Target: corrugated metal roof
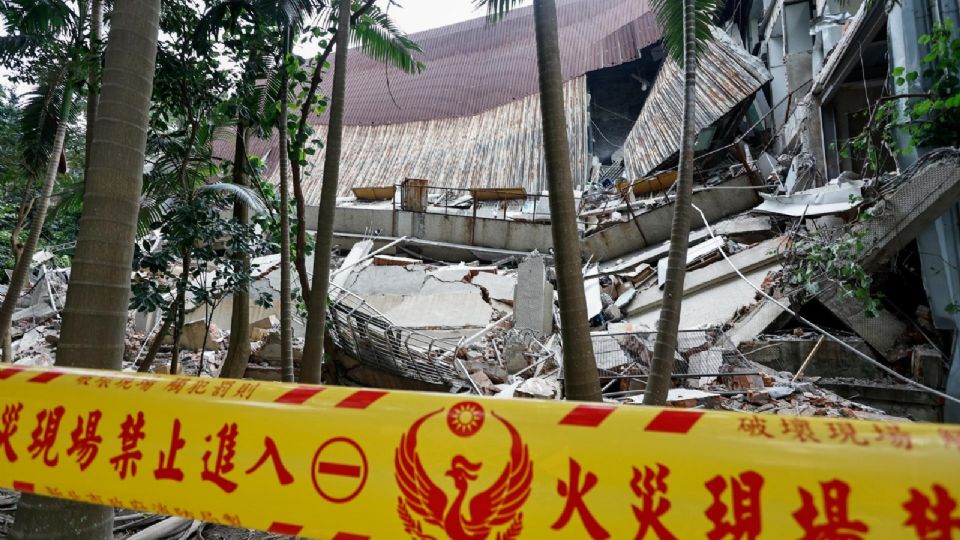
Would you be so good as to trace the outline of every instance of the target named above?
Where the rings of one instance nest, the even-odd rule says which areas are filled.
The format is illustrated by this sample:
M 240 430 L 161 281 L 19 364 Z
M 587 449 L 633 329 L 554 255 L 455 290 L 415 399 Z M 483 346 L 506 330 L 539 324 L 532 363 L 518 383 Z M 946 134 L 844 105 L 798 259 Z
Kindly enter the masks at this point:
M 420 75 L 407 75 L 360 54 L 350 54 L 348 75 L 348 94 L 345 118 L 346 125 L 380 125 L 446 118 L 471 116 L 538 92 L 536 49 L 532 6 L 515 11 L 494 25 L 480 18 L 411 35 L 424 51 L 420 59 L 427 67 Z M 564 80 L 571 80 L 587 72 L 638 59 L 640 49 L 659 41 L 660 33 L 647 0 L 559 0 L 558 5 L 559 39 Z M 332 77 L 328 77 L 322 87 L 328 92 Z
M 350 196 L 353 186 L 393 186 L 408 177 L 429 179 L 431 186 L 459 188 L 524 188 L 530 194 L 546 188 L 539 93 L 470 117 L 441 119 L 379 126 L 345 126 L 338 192 L 340 196 Z M 575 183 L 582 184 L 586 182 L 588 109 L 585 75 L 564 84 L 569 145 Z M 318 205 L 319 201 L 325 152 L 321 150 L 309 158 L 303 187 L 308 206 Z M 326 126 L 318 126 L 317 136 L 325 137 Z M 278 179 L 275 172 L 270 180 L 276 183 Z
M 695 125 L 698 132 L 712 124 L 756 92 L 772 77 L 760 60 L 752 56 L 721 30 L 713 28 L 714 38 L 705 48 L 698 61 Z M 640 178 L 653 170 L 678 151 L 680 144 L 683 103 L 683 73 L 674 61 L 667 59 L 663 65 L 638 119 L 624 145 L 624 158 L 627 175 L 632 178 Z

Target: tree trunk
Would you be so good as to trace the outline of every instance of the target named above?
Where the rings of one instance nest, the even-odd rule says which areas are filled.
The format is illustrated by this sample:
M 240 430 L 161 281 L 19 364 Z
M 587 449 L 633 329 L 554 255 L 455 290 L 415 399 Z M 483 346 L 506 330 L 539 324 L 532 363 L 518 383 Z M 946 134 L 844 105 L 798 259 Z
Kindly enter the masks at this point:
M 11 322 L 20 296 L 29 278 L 32 259 L 42 231 L 49 206 L 50 198 L 56 181 L 60 158 L 68 126 L 73 92 L 71 84 L 68 80 L 64 89 L 60 116 L 46 170 L 41 194 L 36 202 L 29 234 L 18 256 L 6 294 L 0 310 L 0 341 L 7 344 L 11 326 Z M 8 357 L 5 346 L 4 358 Z M 9 355 L 12 360 L 12 351 Z
M 326 323 L 326 301 L 329 289 L 330 257 L 342 145 L 342 137 L 346 87 L 346 73 L 350 31 L 350 0 L 341 0 L 336 40 L 336 50 L 333 85 L 320 204 L 318 216 L 314 262 L 313 284 L 308 303 L 308 318 L 301 369 L 301 382 L 319 384 L 324 354 L 323 340 Z
M 302 295 L 305 300 L 309 300 L 311 287 L 306 267 L 306 251 L 307 235 L 305 211 L 305 198 L 302 187 L 301 176 L 302 170 L 298 160 L 293 160 L 291 164 L 291 172 L 298 224 L 295 265 L 298 271 Z M 336 41 L 336 30 L 331 40 L 321 53 L 315 60 L 314 69 L 306 96 L 302 104 L 296 134 L 293 143 L 299 151 L 306 143 L 306 127 L 313 109 L 314 100 L 322 78 L 324 66 L 329 55 Z M 366 0 L 351 16 L 351 25 L 374 5 L 375 0 Z
M 238 379 L 244 376 L 251 352 L 250 341 L 250 326 L 249 293 L 250 283 L 245 283 L 240 290 L 234 291 L 229 344 L 228 351 L 220 374 L 220 378 L 231 378 Z M 233 175 L 233 182 L 238 185 L 249 186 L 249 181 L 245 173 L 247 161 L 246 154 L 246 128 L 242 122 L 238 122 L 235 143 L 235 149 Z M 234 218 L 243 225 L 249 224 L 249 208 L 238 199 L 234 202 Z M 249 275 L 250 267 L 250 259 L 249 254 L 242 254 L 235 263 L 243 272 Z
M 164 320 L 162 325 L 155 336 L 153 341 L 145 357 L 138 367 L 137 371 L 141 373 L 148 373 L 162 344 L 162 342 L 172 325 L 175 313 L 171 312 Z
M 557 14 L 554 0 L 535 0 L 534 7 L 546 168 L 548 179 L 552 237 L 555 254 L 562 337 L 566 397 L 571 400 L 594 401 L 601 400 L 599 379 L 589 329 L 581 266 L 579 238 L 573 194 L 573 186 L 565 114 L 558 39 Z
M 684 67 L 685 75 L 682 135 L 677 192 L 675 200 L 667 269 L 651 369 L 644 395 L 644 405 L 665 405 L 671 382 L 671 374 L 676 352 L 685 274 L 691 216 L 694 146 L 696 136 L 694 123 L 696 100 L 696 67 L 695 0 L 684 0 Z
M 186 292 L 190 277 L 189 274 L 192 262 L 190 249 L 186 248 L 181 248 L 182 262 L 182 272 L 178 283 L 174 306 L 174 317 L 173 340 L 171 352 L 170 374 L 177 374 L 180 370 L 179 362 L 180 350 L 180 342 L 185 321 Z
M 130 278 L 142 181 L 146 135 L 156 56 L 160 0 L 115 0 L 106 52 L 102 91 L 91 150 L 91 166 L 84 196 L 84 203 L 56 358 L 56 366 L 94 368 L 119 370 L 122 366 L 130 295 Z M 24 493 L 21 498 L 10 534 L 11 538 L 76 539 L 112 539 L 113 508 L 59 500 Z
M 99 82 L 98 78 L 99 68 L 100 51 L 102 36 L 102 0 L 91 0 L 90 7 L 90 38 L 89 42 L 90 54 L 88 60 L 88 76 L 87 109 L 86 113 L 87 119 L 84 170 L 84 181 L 89 176 L 90 152 L 93 139 L 93 130 L 97 113 L 99 94 Z
M 310 298 L 310 289 L 309 276 L 306 269 L 306 251 L 307 239 L 305 194 L 304 196 L 301 179 L 301 169 L 298 158 L 290 162 L 297 221 L 298 223 L 295 247 L 296 256 L 294 262 L 297 269 L 301 290 L 301 294 L 304 299 Z
M 280 295 L 281 380 L 285 382 L 294 382 L 294 371 L 292 349 L 292 309 L 290 243 L 289 197 L 287 127 L 288 89 L 287 58 L 290 42 L 290 30 L 288 25 L 285 29 L 283 53 L 284 57 L 280 67 L 281 71 L 279 130 L 280 201 L 281 211 L 280 215 L 281 245 L 280 284 L 281 288 Z

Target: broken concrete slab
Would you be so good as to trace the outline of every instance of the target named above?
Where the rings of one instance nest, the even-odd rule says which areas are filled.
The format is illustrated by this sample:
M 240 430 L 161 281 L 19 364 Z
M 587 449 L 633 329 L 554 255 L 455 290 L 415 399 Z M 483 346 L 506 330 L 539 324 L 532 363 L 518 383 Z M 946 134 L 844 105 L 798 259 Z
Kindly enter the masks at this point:
M 341 271 L 332 277 L 331 284 L 343 288 L 353 272 L 356 270 L 356 265 L 365 258 L 366 258 L 373 249 L 373 240 L 364 240 L 354 244 L 347 256 L 344 260 L 340 267 Z
M 394 266 L 368 266 L 352 274 L 345 282 L 344 288 L 361 297 L 376 295 L 407 295 L 419 293 L 423 286 L 427 276 L 425 272 Z
M 780 259 L 779 247 L 783 241 L 780 237 L 762 242 L 730 256 L 730 261 L 742 272 L 747 273 L 759 268 L 769 266 Z M 736 273 L 726 261 L 719 261 L 708 266 L 687 273 L 684 282 L 684 298 L 690 295 L 732 279 L 739 279 Z M 652 287 L 640 292 L 637 296 L 626 308 L 626 313 L 630 315 L 659 307 L 662 301 L 663 292 L 658 288 Z M 755 292 L 750 288 L 751 293 L 740 299 L 746 304 L 752 303 Z M 731 311 L 727 316 L 733 316 Z
M 848 296 L 828 293 L 817 298 L 819 302 L 885 358 L 890 362 L 897 359 L 893 354 L 897 342 L 907 330 L 909 326 L 888 310 L 881 308 L 875 317 L 870 316 L 862 303 Z
M 699 328 L 723 325 L 744 307 L 755 303 L 756 292 L 750 284 L 743 281 L 735 273 L 727 279 L 715 282 L 711 285 L 684 296 L 680 324 L 680 328 Z M 655 303 L 629 314 L 627 318 L 628 322 L 639 324 L 654 328 L 659 317 L 659 304 Z M 750 283 L 759 287 L 771 272 L 779 271 L 782 267 L 779 262 L 773 262 L 765 266 L 761 266 L 750 272 L 744 273 Z
M 763 299 L 740 318 L 734 322 L 732 328 L 727 331 L 727 336 L 736 348 L 742 343 L 753 340 L 759 335 L 766 331 L 780 318 L 786 313 L 786 309 L 767 299 Z
M 692 263 L 711 254 L 716 253 L 722 248 L 726 248 L 726 241 L 721 237 L 714 237 L 694 246 L 688 248 L 687 253 L 686 264 L 688 267 Z M 661 258 L 657 263 L 657 269 L 658 283 L 662 286 L 665 282 L 666 278 L 668 258 Z
M 487 291 L 490 299 L 509 304 L 513 304 L 514 300 L 515 289 L 517 284 L 517 278 L 513 276 L 507 276 L 488 273 L 478 273 L 470 282 L 478 286 Z
M 12 316 L 12 322 L 16 322 L 22 320 L 31 320 L 29 319 L 42 320 L 57 314 L 57 311 L 51 307 L 49 303 L 44 302 L 18 311 Z
M 493 315 L 493 308 L 483 300 L 481 292 L 478 288 L 466 285 L 474 290 L 469 291 L 428 294 L 400 295 L 378 295 L 366 297 L 366 302 L 390 320 L 394 325 L 414 330 L 485 328 L 490 322 Z

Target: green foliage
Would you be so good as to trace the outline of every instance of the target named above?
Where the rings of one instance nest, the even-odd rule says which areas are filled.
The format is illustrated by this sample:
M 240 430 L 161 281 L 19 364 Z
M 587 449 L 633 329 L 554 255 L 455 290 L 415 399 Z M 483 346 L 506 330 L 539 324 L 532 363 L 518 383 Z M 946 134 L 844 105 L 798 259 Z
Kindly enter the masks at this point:
M 652 7 L 655 13 L 658 24 L 661 29 L 663 42 L 669 54 L 678 65 L 683 65 L 685 44 L 684 37 L 684 17 L 683 0 L 651 0 Z M 711 27 L 718 5 L 718 0 L 695 0 L 696 25 L 695 29 L 697 46 L 698 50 L 702 50 L 703 45 L 712 39 Z
M 182 285 L 193 304 L 215 306 L 224 295 L 247 287 L 251 279 L 250 275 L 234 264 L 235 257 L 242 254 L 258 255 L 266 252 L 270 246 L 265 242 L 257 224 L 242 225 L 233 218 L 225 217 L 233 195 L 222 190 L 204 189 L 188 200 L 175 205 L 164 216 L 159 231 L 163 241 L 155 248 L 146 237 L 135 247 L 134 268 L 142 271 L 140 276 L 132 285 L 131 309 L 146 312 L 159 310 L 167 314 L 172 308 L 173 289 Z M 177 266 L 188 251 L 194 264 L 188 269 L 181 269 Z M 258 302 L 268 305 L 272 300 L 267 293 L 258 298 Z
M 868 316 L 875 317 L 879 315 L 882 295 L 871 292 L 872 278 L 860 264 L 861 259 L 869 247 L 866 241 L 866 227 L 848 227 L 837 238 L 827 239 L 820 237 L 807 238 L 797 241 L 794 252 L 798 255 L 796 263 L 789 273 L 791 285 L 799 287 L 808 295 L 814 296 L 822 292 L 822 283 L 831 283 L 837 287 L 839 294 L 853 299 L 863 305 Z M 858 215 L 858 223 L 862 225 L 873 217 L 871 211 L 867 210 Z
M 920 94 L 905 94 L 883 99 L 870 110 L 866 130 L 850 139 L 841 151 L 842 157 L 857 157 L 864 161 L 865 173 L 876 173 L 884 170 L 888 160 L 895 156 L 909 154 L 919 147 L 951 146 L 960 143 L 960 37 L 954 37 L 954 22 L 948 19 L 942 24 L 937 24 L 931 34 L 921 36 L 918 43 L 930 49 L 922 60 L 923 68 L 921 72 L 909 71 L 902 67 L 896 67 L 891 72 L 895 84 L 901 88 L 917 85 L 921 80 L 929 86 L 928 92 Z M 897 141 L 898 133 L 906 137 L 906 144 L 900 145 Z

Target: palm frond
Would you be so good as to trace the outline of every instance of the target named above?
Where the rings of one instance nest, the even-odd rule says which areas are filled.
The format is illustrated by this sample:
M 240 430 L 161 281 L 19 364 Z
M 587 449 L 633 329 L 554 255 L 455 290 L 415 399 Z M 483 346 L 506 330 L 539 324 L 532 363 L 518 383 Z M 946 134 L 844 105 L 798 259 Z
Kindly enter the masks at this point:
M 662 34 L 663 43 L 669 54 L 679 65 L 683 65 L 684 45 L 684 27 L 683 0 L 651 0 L 651 5 Z M 696 38 L 698 51 L 702 50 L 703 45 L 712 39 L 711 26 L 719 4 L 719 0 L 695 0 L 696 26 Z
M 240 17 L 246 12 L 254 13 L 255 9 L 254 3 L 249 0 L 221 0 L 216 2 L 201 16 L 193 35 L 194 45 L 203 52 L 207 52 L 222 28 L 230 30 L 237 28 Z
M 505 17 L 514 7 L 522 2 L 522 0 L 474 0 L 474 5 L 479 8 L 487 7 L 487 18 L 492 21 L 498 21 Z
M 0 36 L 0 62 L 21 56 L 34 50 L 42 45 L 42 39 L 38 36 L 34 34 L 18 34 L 12 35 Z
M 210 193 L 230 195 L 234 196 L 238 201 L 246 205 L 252 211 L 257 214 L 267 214 L 266 204 L 257 192 L 249 187 L 231 183 L 219 182 L 221 183 L 208 184 L 203 186 L 198 189 L 198 194 L 206 194 Z
M 54 137 L 61 114 L 62 101 L 64 88 L 61 73 L 51 72 L 32 90 L 25 97 L 24 105 L 20 115 L 19 128 L 23 151 L 22 155 L 24 166 L 33 174 L 39 174 L 44 170 L 53 146 Z M 67 118 L 68 123 L 73 118 Z
M 351 30 L 351 37 L 354 44 L 359 47 L 364 54 L 379 62 L 387 63 L 396 67 L 406 73 L 414 74 L 419 73 L 424 69 L 424 64 L 416 60 L 413 55 L 423 50 L 397 27 L 393 20 L 384 12 L 375 6 L 358 20 Z
M 73 10 L 64 0 L 33 0 L 29 2 L 23 2 L 17 13 L 18 17 L 15 23 L 20 33 L 31 34 L 54 34 L 68 31 L 76 25 L 77 19 Z

